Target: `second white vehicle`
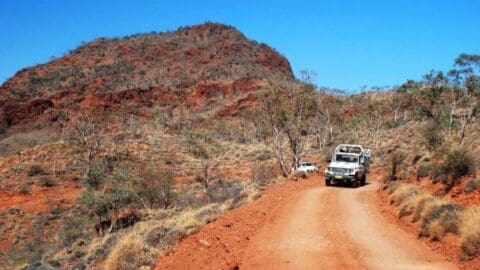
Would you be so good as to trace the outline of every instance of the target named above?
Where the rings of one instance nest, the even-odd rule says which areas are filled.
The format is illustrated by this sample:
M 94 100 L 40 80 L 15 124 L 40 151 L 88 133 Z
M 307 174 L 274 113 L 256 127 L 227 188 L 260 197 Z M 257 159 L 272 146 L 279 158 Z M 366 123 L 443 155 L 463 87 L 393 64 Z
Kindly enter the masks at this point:
M 298 168 L 297 166 L 297 171 L 300 171 L 308 173 L 314 172 L 318 172 L 319 171 L 318 167 L 314 164 L 309 162 L 300 162 Z

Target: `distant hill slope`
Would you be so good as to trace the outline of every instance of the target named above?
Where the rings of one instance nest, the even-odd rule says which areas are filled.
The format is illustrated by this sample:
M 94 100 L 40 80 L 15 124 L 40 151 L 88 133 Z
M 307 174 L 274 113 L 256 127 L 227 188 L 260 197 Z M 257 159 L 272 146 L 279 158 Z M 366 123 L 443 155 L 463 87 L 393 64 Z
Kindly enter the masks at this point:
M 205 100 L 217 96 L 233 95 L 237 92 L 247 92 L 257 89 L 261 79 L 277 73 L 293 78 L 293 74 L 288 60 L 268 46 L 248 39 L 234 27 L 213 23 L 206 23 L 201 25 L 181 28 L 173 32 L 132 35 L 128 37 L 108 39 L 101 38 L 85 44 L 61 57 L 44 64 L 22 69 L 13 77 L 0 86 L 0 128 L 4 128 L 36 118 L 50 108 L 63 108 L 108 107 L 126 103 L 130 106 L 141 106 L 146 103 L 159 102 L 176 104 L 181 103 L 190 109 L 205 106 Z

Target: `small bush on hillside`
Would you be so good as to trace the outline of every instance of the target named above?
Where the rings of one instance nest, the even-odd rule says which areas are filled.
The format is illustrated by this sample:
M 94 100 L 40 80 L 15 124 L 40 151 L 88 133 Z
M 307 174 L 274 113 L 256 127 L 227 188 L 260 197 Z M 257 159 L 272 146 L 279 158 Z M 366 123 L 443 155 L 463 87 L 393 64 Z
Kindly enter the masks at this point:
M 446 156 L 444 161 L 436 168 L 436 175 L 443 175 L 447 176 L 441 179 L 442 183 L 446 185 L 446 189 L 450 190 L 461 177 L 475 173 L 476 167 L 476 163 L 473 157 L 467 150 L 463 149 L 455 149 L 448 152 Z
M 27 175 L 30 176 L 36 176 L 34 175 L 44 174 L 45 172 L 42 166 L 38 165 L 32 165 L 28 168 Z
M 98 217 L 100 222 L 106 218 L 107 218 L 110 211 L 110 207 L 105 194 L 100 192 L 96 192 L 86 191 L 79 198 L 78 196 L 77 202 L 81 205 L 85 206 L 89 210 L 91 215 Z
M 106 177 L 106 166 L 105 162 L 101 161 L 97 161 L 99 162 L 95 162 L 91 169 L 87 174 L 84 180 L 84 184 L 87 188 L 96 189 L 100 187 L 104 182 Z
M 446 183 L 448 180 L 448 176 L 446 172 L 442 166 L 437 164 L 431 166 L 429 175 L 431 180 L 433 183 L 437 183 L 441 182 L 442 183 Z
M 52 178 L 51 178 L 47 176 L 43 176 L 38 179 L 38 185 L 40 186 L 47 187 L 51 187 L 55 186 L 55 183 Z
M 62 227 L 58 235 L 62 245 L 66 247 L 69 246 L 78 239 L 88 237 L 88 221 L 85 217 L 79 216 L 70 216 L 65 219 Z
M 405 161 L 406 155 L 402 152 L 398 151 L 394 151 L 391 155 L 389 161 L 389 180 L 392 181 L 397 180 L 397 176 L 399 168 L 403 163 Z
M 208 186 L 206 193 L 210 203 L 222 203 L 230 199 L 237 198 L 246 188 L 245 183 L 241 183 L 229 182 L 220 180 L 215 183 Z
M 459 226 L 461 214 L 464 209 L 462 206 L 453 204 L 444 204 L 432 208 L 425 217 L 422 223 L 419 234 L 420 237 L 432 237 L 433 240 L 438 240 L 442 238 L 445 234 L 450 233 L 457 234 L 459 230 Z
M 476 178 L 478 179 L 472 179 L 466 184 L 464 188 L 464 192 L 465 192 L 469 193 L 474 191 L 480 188 L 480 179 Z
M 22 181 L 18 187 L 16 188 L 16 192 L 20 194 L 29 194 L 31 191 L 30 184 L 26 181 Z
M 133 182 L 134 180 L 134 179 L 130 173 L 129 169 L 123 166 L 122 166 L 113 172 L 113 180 L 114 180 L 119 183 L 126 183 Z
M 147 244 L 153 247 L 159 248 L 161 250 L 166 250 L 185 236 L 184 232 L 180 230 L 173 228 L 169 229 L 162 226 L 156 226 L 147 233 L 144 240 Z
M 200 207 L 206 204 L 206 198 L 203 196 L 198 196 L 199 192 L 195 190 L 188 187 L 186 187 L 178 193 L 176 202 L 177 206 L 181 208 L 185 208 L 189 207 L 196 208 Z
M 166 208 L 173 204 L 176 195 L 174 189 L 174 172 L 169 169 L 164 169 L 157 171 L 152 168 L 147 168 L 141 175 L 136 187 L 138 195 L 142 198 L 147 202 L 149 207 L 152 208 L 156 206 L 160 206 Z
M 115 185 L 111 187 L 105 192 L 105 194 L 108 208 L 113 211 L 118 211 L 125 207 L 126 207 L 135 202 L 137 198 L 136 194 L 133 190 L 126 186 L 119 185 Z
M 432 165 L 429 163 L 425 163 L 420 165 L 419 165 L 417 169 L 416 175 L 416 179 L 419 180 L 422 178 L 429 176 L 432 168 Z
M 425 146 L 430 152 L 434 152 L 437 149 L 443 144 L 444 140 L 444 138 L 439 127 L 433 123 L 429 123 L 424 127 L 420 130 L 421 138 L 422 138 L 422 142 Z
M 254 165 L 251 169 L 251 173 L 252 181 L 255 185 L 262 187 L 268 185 L 271 181 L 272 179 L 276 177 L 276 175 L 273 168 L 271 168 L 267 166 L 258 165 Z

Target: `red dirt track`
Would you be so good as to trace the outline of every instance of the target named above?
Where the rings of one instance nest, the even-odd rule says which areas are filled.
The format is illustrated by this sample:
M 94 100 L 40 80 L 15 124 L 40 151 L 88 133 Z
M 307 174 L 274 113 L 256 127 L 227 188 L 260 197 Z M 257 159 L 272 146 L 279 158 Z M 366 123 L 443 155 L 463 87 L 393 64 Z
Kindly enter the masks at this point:
M 290 181 L 280 186 L 269 188 L 259 200 L 225 214 L 216 221 L 201 228 L 198 232 L 182 241 L 158 262 L 156 269 L 456 269 L 457 267 L 446 258 L 434 252 L 426 245 L 417 239 L 414 234 L 409 233 L 390 223 L 381 213 L 375 198 L 378 189 L 377 176 L 372 176 L 369 185 L 355 189 L 343 187 L 324 187 L 321 175 L 315 175 L 298 182 Z

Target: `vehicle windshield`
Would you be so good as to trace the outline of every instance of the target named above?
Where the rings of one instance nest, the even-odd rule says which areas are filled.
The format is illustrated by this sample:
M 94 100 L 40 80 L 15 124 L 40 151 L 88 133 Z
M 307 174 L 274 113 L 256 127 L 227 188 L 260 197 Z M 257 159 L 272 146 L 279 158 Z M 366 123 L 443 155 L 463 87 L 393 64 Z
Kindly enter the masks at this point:
M 345 162 L 354 163 L 358 163 L 358 157 L 356 156 L 351 155 L 337 154 L 336 157 L 336 161 L 339 162 Z

